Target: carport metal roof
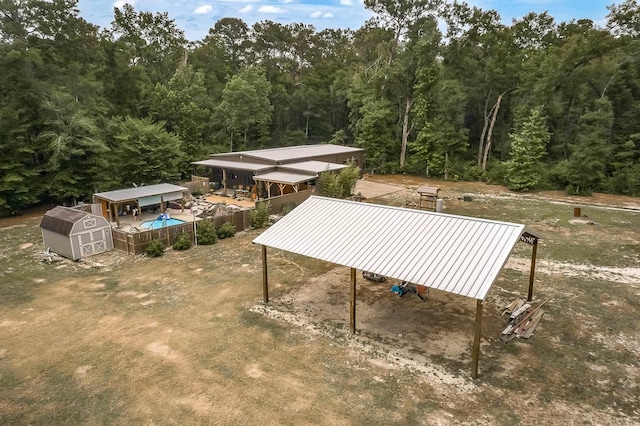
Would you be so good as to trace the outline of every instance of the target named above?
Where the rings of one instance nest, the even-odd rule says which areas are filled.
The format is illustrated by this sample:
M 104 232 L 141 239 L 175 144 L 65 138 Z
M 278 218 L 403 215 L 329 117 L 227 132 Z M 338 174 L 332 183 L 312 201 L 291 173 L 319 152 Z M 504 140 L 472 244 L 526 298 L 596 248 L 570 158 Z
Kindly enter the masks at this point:
M 264 302 L 268 302 L 268 289 L 267 246 L 350 267 L 350 329 L 353 334 L 356 330 L 356 270 L 369 271 L 393 278 L 476 299 L 476 314 L 472 352 L 472 378 L 477 378 L 481 335 L 483 302 L 516 243 L 522 241 L 533 246 L 528 301 L 532 299 L 536 255 L 539 236 L 526 229 L 524 225 L 490 220 L 312 196 L 252 241 L 262 245 L 263 283 Z
M 313 160 L 309 161 L 279 165 L 278 168 L 296 171 L 302 171 L 302 172 L 318 174 L 325 171 L 334 171 L 343 169 L 349 166 L 346 165 Z
M 254 240 L 255 243 L 406 281 L 436 289 L 480 300 L 484 300 L 515 245 L 525 230 L 524 225 L 467 217 L 312 196 Z

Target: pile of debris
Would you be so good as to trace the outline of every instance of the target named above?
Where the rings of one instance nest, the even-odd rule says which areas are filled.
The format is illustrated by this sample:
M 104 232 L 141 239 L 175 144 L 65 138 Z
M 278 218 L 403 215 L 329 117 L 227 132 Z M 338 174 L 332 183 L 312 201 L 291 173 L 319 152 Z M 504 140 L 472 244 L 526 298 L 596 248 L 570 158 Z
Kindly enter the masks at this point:
M 544 315 L 544 311 L 540 308 L 550 300 L 549 298 L 535 307 L 521 299 L 519 299 L 506 306 L 502 314 L 509 314 L 509 324 L 502 332 L 500 339 L 506 342 L 522 337 L 527 339 L 531 337 L 536 327 Z

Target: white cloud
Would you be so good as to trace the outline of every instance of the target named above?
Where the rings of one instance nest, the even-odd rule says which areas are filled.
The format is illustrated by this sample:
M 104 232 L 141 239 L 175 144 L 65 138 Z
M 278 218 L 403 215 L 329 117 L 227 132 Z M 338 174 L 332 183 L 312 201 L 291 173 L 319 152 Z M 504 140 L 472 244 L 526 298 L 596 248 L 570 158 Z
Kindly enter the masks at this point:
M 328 12 L 324 14 L 323 17 L 324 18 L 331 18 L 335 16 L 332 13 Z
M 294 0 L 280 0 L 280 3 L 285 4 L 289 4 L 294 2 Z
M 285 9 L 279 7 L 271 6 L 261 6 L 258 10 L 259 13 L 284 13 Z
M 112 7 L 120 9 L 121 8 L 126 4 L 135 5 L 136 0 L 115 0 Z
M 244 7 L 240 9 L 239 8 L 239 13 L 247 13 L 253 10 L 253 6 L 249 4 Z
M 321 18 L 331 18 L 335 16 L 332 13 L 328 12 L 326 12 L 324 13 L 320 11 L 316 11 L 309 16 L 312 18 L 316 18 L 314 19 Z
M 196 8 L 193 13 L 198 14 L 206 14 L 212 11 L 213 8 L 212 5 L 203 5 Z
M 317 11 L 313 13 L 309 16 L 312 18 L 320 18 L 322 16 L 322 12 L 321 11 Z
M 348 6 L 352 6 L 353 4 L 353 0 L 340 0 L 340 4 L 343 5 Z

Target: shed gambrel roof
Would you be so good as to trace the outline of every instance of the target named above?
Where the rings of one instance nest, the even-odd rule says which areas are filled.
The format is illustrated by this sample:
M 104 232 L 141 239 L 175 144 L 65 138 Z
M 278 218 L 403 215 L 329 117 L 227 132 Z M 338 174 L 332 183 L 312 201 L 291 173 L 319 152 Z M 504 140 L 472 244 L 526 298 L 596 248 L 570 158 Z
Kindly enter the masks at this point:
M 382 275 L 479 300 L 484 300 L 515 245 L 525 230 L 525 225 L 483 219 L 312 196 L 256 238 L 253 242 L 275 248 Z
M 47 230 L 63 235 L 69 235 L 73 228 L 74 224 L 90 215 L 83 211 L 71 208 L 61 206 L 57 206 L 51 210 L 47 211 L 41 220 L 40 227 Z

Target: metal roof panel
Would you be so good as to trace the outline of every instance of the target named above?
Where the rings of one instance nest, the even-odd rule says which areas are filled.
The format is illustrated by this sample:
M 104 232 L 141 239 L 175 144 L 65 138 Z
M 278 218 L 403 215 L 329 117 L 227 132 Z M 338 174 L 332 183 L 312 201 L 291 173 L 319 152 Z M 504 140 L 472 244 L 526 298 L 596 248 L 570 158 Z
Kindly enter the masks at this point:
M 484 300 L 524 229 L 524 225 L 476 218 L 312 196 L 254 240 L 255 243 L 375 273 L 476 299 Z

